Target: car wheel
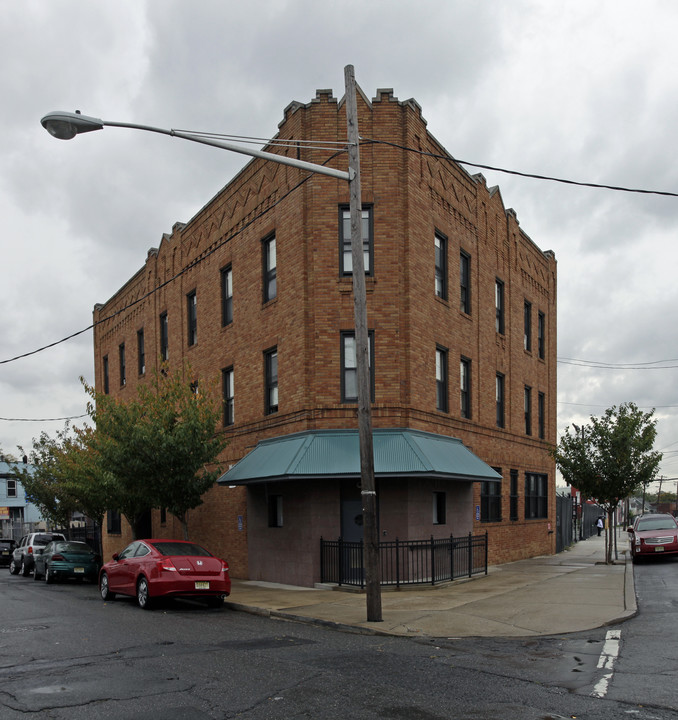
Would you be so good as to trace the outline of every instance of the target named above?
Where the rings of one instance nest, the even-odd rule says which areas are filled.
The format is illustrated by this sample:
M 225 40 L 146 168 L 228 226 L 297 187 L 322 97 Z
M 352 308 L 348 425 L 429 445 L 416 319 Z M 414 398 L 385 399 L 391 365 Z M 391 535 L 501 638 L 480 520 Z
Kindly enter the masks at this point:
M 24 560 L 22 560 L 20 570 L 21 575 L 27 578 L 30 574 L 30 570 L 27 566 Z
M 19 573 L 19 568 L 16 563 L 14 559 L 12 557 L 12 559 L 9 566 L 9 570 L 11 574 L 16 575 Z
M 224 601 L 223 597 L 211 597 L 207 599 L 207 607 L 215 609 L 219 609 L 223 607 Z
M 54 582 L 54 578 L 53 574 L 50 570 L 49 566 L 46 566 L 45 569 L 44 579 L 46 584 L 51 584 Z
M 107 574 L 103 573 L 101 576 L 99 587 L 100 593 L 102 600 L 107 601 L 111 601 L 115 599 L 115 593 L 111 592 L 109 588 L 109 582 Z
M 139 607 L 146 610 L 151 609 L 153 602 L 149 594 L 148 582 L 145 577 L 142 576 L 139 580 L 137 586 L 137 600 Z

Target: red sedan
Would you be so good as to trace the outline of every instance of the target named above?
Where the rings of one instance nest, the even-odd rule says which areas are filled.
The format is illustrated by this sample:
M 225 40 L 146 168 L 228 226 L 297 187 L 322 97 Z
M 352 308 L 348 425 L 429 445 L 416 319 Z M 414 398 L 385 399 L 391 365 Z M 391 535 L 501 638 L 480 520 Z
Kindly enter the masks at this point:
M 167 597 L 180 597 L 205 599 L 209 607 L 217 608 L 223 606 L 223 599 L 230 594 L 231 585 L 228 562 L 214 556 L 202 547 L 192 542 L 169 539 L 146 539 L 134 541 L 121 552 L 114 554 L 112 560 L 103 565 L 99 574 L 99 589 L 103 601 L 113 600 L 116 594 L 134 596 L 142 609 L 150 609 L 156 599 Z
M 645 514 L 636 518 L 633 526 L 628 529 L 632 558 L 635 563 L 641 557 L 646 557 L 652 555 L 660 555 L 678 554 L 678 523 L 672 515 L 666 514 Z

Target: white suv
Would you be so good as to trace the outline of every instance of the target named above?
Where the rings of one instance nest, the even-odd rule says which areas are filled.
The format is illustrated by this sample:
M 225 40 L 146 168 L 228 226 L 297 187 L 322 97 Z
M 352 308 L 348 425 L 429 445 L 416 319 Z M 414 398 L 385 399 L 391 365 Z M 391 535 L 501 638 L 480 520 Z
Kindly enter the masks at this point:
M 24 536 L 14 550 L 12 556 L 9 567 L 10 573 L 15 575 L 20 573 L 24 576 L 28 576 L 34 567 L 34 556 L 36 552 L 41 552 L 44 547 L 53 540 L 66 540 L 65 536 L 60 533 L 44 532 L 36 532 Z

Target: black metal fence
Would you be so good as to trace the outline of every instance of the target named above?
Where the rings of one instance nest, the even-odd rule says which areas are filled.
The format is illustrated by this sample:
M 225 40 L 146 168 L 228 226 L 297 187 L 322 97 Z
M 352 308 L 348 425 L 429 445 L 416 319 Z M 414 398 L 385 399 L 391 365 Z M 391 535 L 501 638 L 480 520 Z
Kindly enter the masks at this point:
M 379 543 L 381 584 L 396 587 L 408 584 L 435 584 L 480 574 L 487 574 L 487 533 L 476 537 L 470 533 L 466 536 L 436 539 L 405 541 L 397 540 Z M 332 541 L 320 539 L 321 558 L 321 582 L 364 587 L 365 581 L 364 568 L 363 541 L 353 542 L 341 540 Z

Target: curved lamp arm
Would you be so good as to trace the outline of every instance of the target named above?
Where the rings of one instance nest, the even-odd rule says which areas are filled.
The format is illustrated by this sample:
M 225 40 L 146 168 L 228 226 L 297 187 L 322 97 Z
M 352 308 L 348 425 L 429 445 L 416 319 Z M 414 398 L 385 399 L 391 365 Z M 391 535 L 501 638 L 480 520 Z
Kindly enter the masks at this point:
M 187 132 L 129 123 L 106 121 L 76 112 L 55 111 L 47 114 L 41 120 L 42 126 L 53 136 L 58 139 L 69 140 L 80 134 L 102 129 L 106 126 L 142 130 L 167 135 L 234 152 L 275 162 L 311 172 L 328 176 L 347 181 L 351 179 L 351 173 L 285 156 L 243 147 L 230 143 L 201 136 Z

